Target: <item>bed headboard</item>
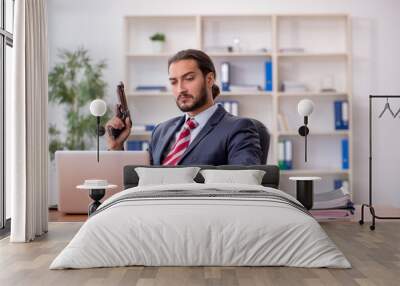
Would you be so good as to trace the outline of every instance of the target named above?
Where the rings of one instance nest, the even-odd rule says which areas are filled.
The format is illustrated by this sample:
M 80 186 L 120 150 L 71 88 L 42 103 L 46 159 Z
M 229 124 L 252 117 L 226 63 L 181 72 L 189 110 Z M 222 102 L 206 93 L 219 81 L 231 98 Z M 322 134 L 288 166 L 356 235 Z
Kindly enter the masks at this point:
M 279 186 L 279 168 L 275 165 L 255 165 L 249 166 L 227 165 L 216 166 L 206 165 L 197 165 L 202 169 L 211 169 L 234 170 L 242 170 L 251 169 L 262 170 L 267 171 L 262 180 L 262 185 L 267 187 L 278 188 Z M 124 189 L 135 187 L 138 185 L 139 178 L 135 170 L 136 167 L 145 167 L 158 168 L 162 168 L 165 166 L 153 166 L 145 165 L 147 166 L 139 165 L 128 165 L 124 167 L 123 182 L 124 180 Z M 204 183 L 204 179 L 200 173 L 195 177 L 195 181 L 199 183 Z M 179 165 L 174 168 L 186 167 L 190 167 L 183 165 Z M 172 166 L 168 166 L 169 168 Z

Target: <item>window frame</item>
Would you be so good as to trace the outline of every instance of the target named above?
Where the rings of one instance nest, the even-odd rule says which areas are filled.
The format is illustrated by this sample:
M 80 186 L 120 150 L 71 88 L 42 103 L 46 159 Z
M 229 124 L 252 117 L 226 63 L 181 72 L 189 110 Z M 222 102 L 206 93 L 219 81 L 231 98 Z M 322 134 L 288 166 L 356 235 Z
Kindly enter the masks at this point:
M 5 97 L 6 89 L 6 50 L 7 46 L 13 48 L 13 34 L 6 30 L 6 23 L 7 17 L 14 17 L 15 0 L 12 0 L 12 6 L 13 4 L 12 13 L 13 15 L 7 15 L 6 10 L 6 0 L 0 0 L 1 9 L 0 34 L 0 59 L 1 64 L 0 69 L 0 116 L 1 120 L 0 127 L 0 237 L 8 234 L 10 230 L 10 219 L 6 219 L 6 199 L 5 176 L 5 132 L 6 124 L 5 111 L 6 95 Z

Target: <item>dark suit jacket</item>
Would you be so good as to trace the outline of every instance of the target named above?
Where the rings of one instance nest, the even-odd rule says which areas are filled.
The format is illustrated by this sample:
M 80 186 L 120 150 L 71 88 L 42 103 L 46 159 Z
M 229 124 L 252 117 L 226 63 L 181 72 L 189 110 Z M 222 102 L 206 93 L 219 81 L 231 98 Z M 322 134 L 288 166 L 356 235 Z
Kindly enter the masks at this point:
M 258 132 L 253 122 L 249 119 L 234 116 L 226 112 L 224 108 L 219 105 L 217 109 L 200 132 L 191 143 L 178 164 L 181 165 L 257 165 L 261 163 L 261 154 L 262 154 Z M 151 163 L 153 165 L 161 165 L 166 148 L 170 146 L 170 141 L 175 139 L 174 134 L 179 131 L 185 120 L 185 116 L 180 116 L 169 120 L 158 125 L 153 132 L 149 150 Z

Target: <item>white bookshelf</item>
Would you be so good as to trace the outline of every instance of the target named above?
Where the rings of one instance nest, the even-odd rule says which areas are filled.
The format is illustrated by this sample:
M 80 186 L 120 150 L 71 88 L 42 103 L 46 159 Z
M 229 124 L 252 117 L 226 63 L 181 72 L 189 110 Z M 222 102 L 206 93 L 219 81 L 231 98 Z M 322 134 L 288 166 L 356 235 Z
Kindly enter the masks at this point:
M 294 193 L 294 183 L 288 180 L 288 175 L 315 175 L 322 176 L 324 180 L 316 184 L 316 189 L 327 190 L 333 188 L 333 179 L 348 179 L 351 191 L 353 183 L 352 73 L 351 34 L 350 16 L 343 14 L 276 14 L 272 15 L 203 15 L 171 16 L 127 16 L 124 20 L 124 54 L 126 91 L 134 124 L 157 124 L 181 113 L 177 108 L 171 91 L 161 92 L 136 92 L 134 86 L 151 84 L 168 86 L 167 63 L 169 57 L 179 50 L 190 48 L 202 49 L 213 59 L 217 73 L 217 83 L 220 84 L 220 67 L 225 60 L 231 63 L 231 84 L 255 84 L 265 88 L 264 63 L 266 59 L 272 59 L 273 69 L 273 90 L 269 92 L 222 92 L 218 100 L 237 100 L 239 104 L 239 115 L 260 120 L 268 127 L 271 137 L 268 164 L 277 164 L 277 151 L 278 141 L 283 138 L 292 139 L 294 147 L 293 170 L 281 170 L 281 187 L 290 193 Z M 309 162 L 304 163 L 304 139 L 297 135 L 297 129 L 302 123 L 302 119 L 297 113 L 297 102 L 304 98 L 311 98 L 315 104 L 315 109 L 309 120 L 310 133 L 309 142 Z M 333 101 L 342 99 L 348 100 L 350 125 L 348 130 L 334 130 Z M 158 31 L 166 34 L 166 44 L 163 53 L 152 53 L 149 37 Z M 340 141 L 343 137 L 349 139 L 349 158 L 350 170 L 341 170 Z M 309 89 L 304 92 L 284 92 L 279 88 L 284 80 L 304 82 Z M 334 92 L 320 92 L 322 77 L 332 77 Z M 279 130 L 278 114 L 284 114 L 289 124 L 288 130 Z M 226 46 L 232 46 L 235 38 L 240 38 L 240 51 L 227 52 Z M 132 138 L 150 138 L 150 132 L 133 132 Z

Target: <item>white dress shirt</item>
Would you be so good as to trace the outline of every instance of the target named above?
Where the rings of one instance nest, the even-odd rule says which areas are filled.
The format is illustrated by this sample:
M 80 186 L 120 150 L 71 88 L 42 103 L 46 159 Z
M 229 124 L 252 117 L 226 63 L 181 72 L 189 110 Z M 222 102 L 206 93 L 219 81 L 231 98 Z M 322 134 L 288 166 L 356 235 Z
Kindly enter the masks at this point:
M 218 104 L 216 102 L 214 105 L 205 110 L 193 117 L 193 118 L 198 124 L 198 126 L 192 130 L 191 131 L 189 145 L 200 132 L 205 125 L 218 108 Z M 184 127 L 184 123 L 181 128 L 176 132 L 174 138 L 169 144 L 169 146 L 165 151 L 164 155 L 168 154 L 179 135 L 183 129 Z M 187 112 L 185 115 L 185 122 L 190 117 Z
M 189 145 L 193 140 L 200 132 L 205 125 L 218 108 L 217 104 L 214 104 L 214 105 L 205 110 L 193 117 L 193 118 L 198 124 L 198 125 L 195 129 L 191 130 L 190 143 L 189 141 Z M 180 133 L 183 130 L 184 124 L 179 131 L 175 135 L 175 140 Z M 190 117 L 187 112 L 185 115 L 185 122 Z

